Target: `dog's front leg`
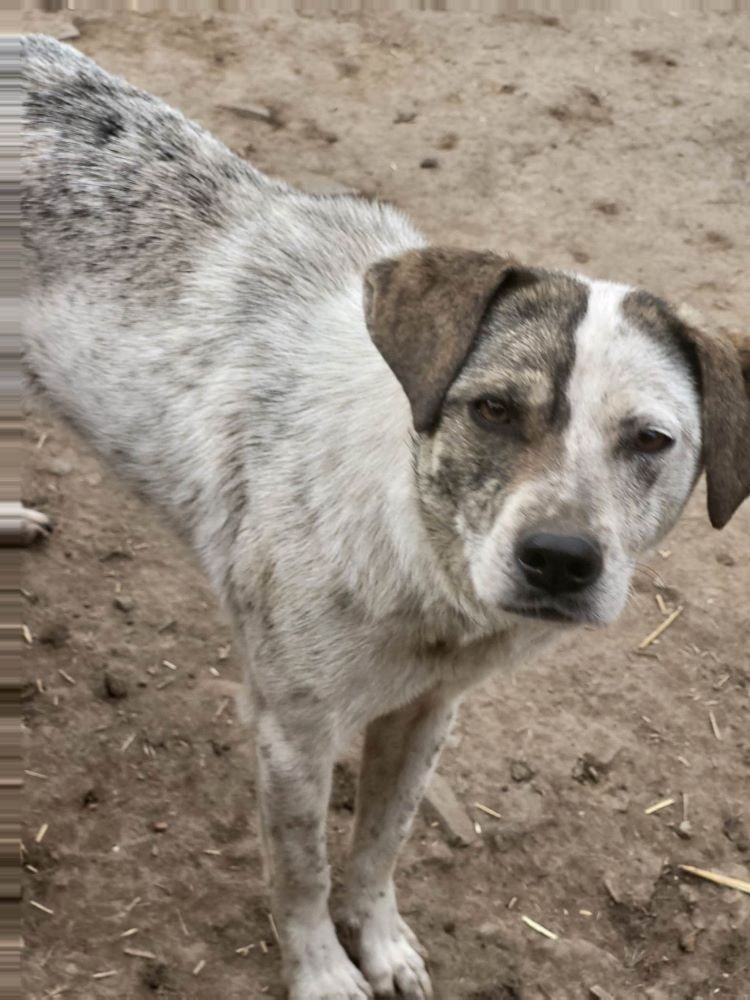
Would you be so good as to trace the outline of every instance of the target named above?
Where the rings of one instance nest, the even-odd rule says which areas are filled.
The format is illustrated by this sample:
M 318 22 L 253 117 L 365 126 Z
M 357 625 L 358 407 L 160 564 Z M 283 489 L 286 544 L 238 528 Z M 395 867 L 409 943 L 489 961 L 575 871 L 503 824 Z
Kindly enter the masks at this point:
M 306 707 L 297 703 L 290 712 L 281 707 L 261 709 L 257 719 L 258 789 L 265 856 L 271 888 L 272 910 L 279 933 L 286 979 L 289 989 L 289 1000 L 364 1000 L 373 994 L 358 970 L 349 960 L 336 935 L 328 905 L 330 878 L 326 847 L 326 818 L 335 750 L 332 720 L 322 717 L 316 704 Z
M 354 939 L 361 968 L 378 996 L 399 996 L 413 1000 L 425 1000 L 433 995 L 417 939 L 398 913 L 393 877 L 397 855 L 408 834 L 415 814 L 455 714 L 455 698 L 437 689 L 412 704 L 374 721 L 367 729 L 358 793 L 357 813 L 347 885 L 345 922 Z

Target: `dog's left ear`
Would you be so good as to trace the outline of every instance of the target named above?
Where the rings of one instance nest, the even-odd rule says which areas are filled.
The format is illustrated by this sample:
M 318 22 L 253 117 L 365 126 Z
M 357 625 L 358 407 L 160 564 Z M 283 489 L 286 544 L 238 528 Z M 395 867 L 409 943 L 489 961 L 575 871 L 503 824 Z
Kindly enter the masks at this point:
M 427 248 L 409 251 L 398 257 L 381 260 L 370 267 L 365 276 L 365 316 L 371 338 L 402 386 L 411 405 L 415 430 L 424 433 L 433 430 L 438 420 L 445 394 L 461 368 L 474 343 L 489 305 L 517 266 L 514 262 L 491 253 L 449 248 Z
M 750 403 L 750 334 L 729 333 L 728 338 L 735 348 L 738 355 L 742 372 L 749 405 Z
M 709 335 L 688 325 L 683 325 L 682 333 L 697 361 L 702 399 L 703 453 L 707 485 L 709 519 L 715 528 L 723 528 L 739 506 L 750 494 L 750 336 L 730 335 Z

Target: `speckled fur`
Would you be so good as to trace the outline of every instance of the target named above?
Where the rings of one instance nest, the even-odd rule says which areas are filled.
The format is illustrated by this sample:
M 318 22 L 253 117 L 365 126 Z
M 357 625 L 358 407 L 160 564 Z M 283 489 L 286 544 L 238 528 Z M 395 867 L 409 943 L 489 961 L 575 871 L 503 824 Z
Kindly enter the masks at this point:
M 64 413 L 139 490 L 162 508 L 193 546 L 233 623 L 254 711 L 264 849 L 291 1000 L 357 1000 L 377 994 L 424 1000 L 432 993 L 416 940 L 398 914 L 393 881 L 394 864 L 462 693 L 494 670 L 532 659 L 563 627 L 506 610 L 522 588 L 512 554 L 519 533 L 540 523 L 595 531 L 605 549 L 605 571 L 595 591 L 566 610 L 579 621 L 609 622 L 624 604 L 633 561 L 672 525 L 693 486 L 701 454 L 700 372 L 621 307 L 630 290 L 576 276 L 521 269 L 479 308 L 466 271 L 477 258 L 453 256 L 430 301 L 432 327 L 442 338 L 462 335 L 464 359 L 445 341 L 431 358 L 429 394 L 414 373 L 420 307 L 393 312 L 404 328 L 374 345 L 366 320 L 364 291 L 385 292 L 383 273 L 404 302 L 424 278 L 425 240 L 398 210 L 346 196 L 310 197 L 261 175 L 180 114 L 101 70 L 70 47 L 39 37 L 25 41 L 28 149 L 23 203 L 28 285 L 25 331 L 29 369 Z M 355 933 L 359 969 L 344 955 L 328 911 L 330 881 L 325 848 L 325 814 L 334 759 L 341 744 L 367 726 L 345 916 Z M 657 420 L 675 436 L 675 447 L 656 465 L 628 461 L 618 449 L 624 420 Z M 490 435 L 469 418 L 468 402 L 501 392 L 513 394 L 520 414 L 511 431 Z M 442 323 L 441 302 L 451 301 L 452 323 Z M 417 406 L 432 426 L 414 430 Z

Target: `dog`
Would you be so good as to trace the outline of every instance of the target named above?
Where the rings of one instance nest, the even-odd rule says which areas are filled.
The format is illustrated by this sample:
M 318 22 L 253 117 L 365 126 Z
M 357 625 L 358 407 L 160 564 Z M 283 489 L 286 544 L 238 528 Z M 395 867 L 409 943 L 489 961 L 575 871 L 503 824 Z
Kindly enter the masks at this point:
M 633 566 L 676 522 L 702 470 L 706 473 L 709 518 L 720 529 L 750 492 L 750 338 L 730 339 L 692 327 L 660 298 L 628 286 L 528 266 L 497 254 L 430 245 L 399 210 L 347 195 L 309 196 L 261 174 L 180 113 L 107 73 L 72 48 L 41 36 L 24 38 L 26 156 L 22 207 L 27 276 L 24 339 L 30 376 L 111 464 L 162 510 L 193 547 L 232 623 L 253 709 L 263 849 L 290 1000 L 361 1000 L 372 995 L 424 1000 L 433 994 L 421 946 L 397 911 L 394 866 L 462 696 L 491 672 L 528 661 L 572 626 L 613 622 L 626 602 Z M 325 827 L 332 768 L 338 749 L 362 729 L 365 737 L 343 914 L 353 960 L 339 941 L 330 912 Z

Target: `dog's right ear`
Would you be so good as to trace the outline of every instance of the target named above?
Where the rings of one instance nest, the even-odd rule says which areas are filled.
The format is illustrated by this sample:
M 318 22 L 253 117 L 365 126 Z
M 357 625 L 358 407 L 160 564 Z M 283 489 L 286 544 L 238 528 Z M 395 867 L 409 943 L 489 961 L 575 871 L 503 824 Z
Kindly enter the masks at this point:
M 398 257 L 381 260 L 370 267 L 365 276 L 365 316 L 371 338 L 403 388 L 411 406 L 415 430 L 428 434 L 436 425 L 445 395 L 466 359 L 479 332 L 484 315 L 500 288 L 519 267 L 515 262 L 492 253 L 450 248 L 428 248 L 409 251 Z

